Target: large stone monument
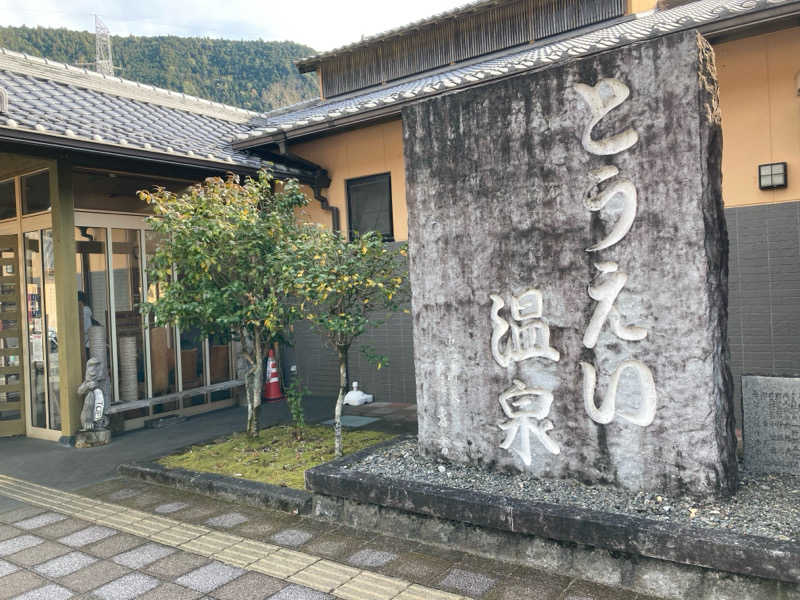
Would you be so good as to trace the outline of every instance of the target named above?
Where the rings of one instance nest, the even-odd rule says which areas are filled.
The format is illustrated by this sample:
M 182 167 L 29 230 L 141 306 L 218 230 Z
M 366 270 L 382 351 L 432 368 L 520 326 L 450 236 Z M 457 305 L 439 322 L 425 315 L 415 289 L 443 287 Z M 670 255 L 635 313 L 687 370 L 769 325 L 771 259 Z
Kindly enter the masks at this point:
M 712 50 L 702 37 L 688 31 L 608 52 L 543 71 L 510 76 L 498 82 L 439 97 L 403 109 L 420 446 L 424 453 L 495 467 L 525 470 L 542 477 L 573 477 L 586 482 L 611 483 L 629 489 L 707 494 L 732 492 L 737 479 L 729 376 L 726 363 L 727 242 L 720 193 L 721 130 Z

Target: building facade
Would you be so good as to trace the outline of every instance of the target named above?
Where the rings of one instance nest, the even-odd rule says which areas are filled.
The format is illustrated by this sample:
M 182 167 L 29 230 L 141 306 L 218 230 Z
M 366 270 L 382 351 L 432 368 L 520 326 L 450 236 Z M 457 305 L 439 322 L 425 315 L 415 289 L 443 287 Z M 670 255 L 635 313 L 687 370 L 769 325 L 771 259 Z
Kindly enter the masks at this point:
M 240 148 L 279 149 L 285 155 L 301 156 L 324 168 L 332 181 L 324 194 L 337 219 L 321 209 L 311 215 L 313 219 L 351 232 L 365 222 L 378 227 L 391 227 L 387 234 L 399 242 L 407 239 L 401 106 L 438 94 L 448 93 L 577 57 L 683 29 L 698 29 L 715 49 L 723 124 L 723 195 L 730 236 L 730 306 L 729 337 L 736 394 L 740 404 L 741 374 L 800 376 L 800 185 L 797 174 L 800 169 L 800 3 L 792 1 L 702 1 L 556 2 L 533 0 L 513 2 L 481 2 L 299 62 L 299 70 L 318 72 L 323 98 L 267 116 L 263 124 L 235 146 Z M 382 344 L 379 349 L 393 358 L 390 378 L 355 358 L 351 376 L 381 400 L 414 401 L 402 383 L 413 380 L 409 319 L 399 318 L 373 333 L 370 341 Z M 317 349 L 313 355 L 298 353 L 298 369 L 310 389 L 330 394 L 335 387 L 334 355 Z M 366 217 L 353 207 L 365 202 L 353 193 L 353 184 L 369 178 L 383 179 L 388 185 L 373 188 L 373 206 L 384 215 Z M 297 346 L 319 348 L 319 341 L 302 331 Z M 761 172 L 768 169 L 776 184 L 762 185 Z
M 737 395 L 741 374 L 800 376 L 800 76 L 800 0 L 699 0 L 694 2 L 643 0 L 485 0 L 298 62 L 300 71 L 318 73 L 322 97 L 263 115 L 0 50 L 0 433 L 67 441 L 77 432 L 81 403 L 76 392 L 88 355 L 104 358 L 114 427 L 124 431 L 168 415 L 189 415 L 233 404 L 237 385 L 231 346 L 145 320 L 135 307 L 159 292 L 147 281 L 147 259 L 158 242 L 146 225 L 147 210 L 134 192 L 157 184 L 177 191 L 212 175 L 248 175 L 269 167 L 279 178 L 298 177 L 313 202 L 298 216 L 349 234 L 366 230 L 380 230 L 389 244 L 408 240 L 402 107 L 426 99 L 681 30 L 698 30 L 714 45 L 723 119 L 723 193 L 730 239 L 730 349 Z M 398 312 L 357 342 L 389 357 L 389 368 L 376 371 L 358 351 L 351 352 L 350 377 L 380 401 L 415 402 L 411 316 Z M 312 395 L 335 396 L 338 378 L 335 354 L 302 324 L 283 364 L 287 375 L 295 369 Z
M 160 186 L 177 192 L 210 176 L 253 175 L 261 168 L 272 168 L 279 177 L 296 177 L 308 183 L 315 179 L 306 169 L 284 170 L 253 155 L 230 148 L 234 135 L 248 130 L 257 114 L 10 52 L 0 52 L 0 262 L 0 435 L 22 435 L 69 443 L 79 429 L 82 400 L 77 393 L 88 357 L 100 359 L 106 376 L 105 392 L 113 431 L 123 431 L 144 426 L 148 421 L 172 415 L 190 415 L 233 405 L 239 382 L 234 369 L 234 349 L 224 340 L 201 338 L 193 331 L 152 323 L 139 312 L 140 303 L 156 298 L 160 290 L 148 280 L 147 262 L 160 241 L 146 223 L 150 210 L 138 197 L 136 191 Z

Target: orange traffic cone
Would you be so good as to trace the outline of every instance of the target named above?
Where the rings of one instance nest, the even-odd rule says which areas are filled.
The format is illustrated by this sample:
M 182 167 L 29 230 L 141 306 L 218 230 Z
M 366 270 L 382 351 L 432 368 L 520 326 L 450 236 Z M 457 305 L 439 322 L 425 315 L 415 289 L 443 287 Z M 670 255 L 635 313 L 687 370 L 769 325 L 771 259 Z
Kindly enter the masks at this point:
M 273 350 L 269 349 L 265 381 L 262 392 L 262 400 L 266 402 L 277 402 L 283 399 L 278 372 Z

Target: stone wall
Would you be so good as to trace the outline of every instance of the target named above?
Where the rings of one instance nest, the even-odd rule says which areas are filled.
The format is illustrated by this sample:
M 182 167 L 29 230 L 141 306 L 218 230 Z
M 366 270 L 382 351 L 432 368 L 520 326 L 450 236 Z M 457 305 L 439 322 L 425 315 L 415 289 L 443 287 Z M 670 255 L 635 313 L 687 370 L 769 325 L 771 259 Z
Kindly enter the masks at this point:
M 729 493 L 736 484 L 730 376 L 726 366 L 727 242 L 720 195 L 720 128 L 712 50 L 703 39 L 690 32 L 671 35 L 538 72 L 523 74 L 412 105 L 403 112 L 420 446 L 423 452 L 494 467 L 527 470 L 537 475 L 616 484 L 628 488 L 697 493 Z

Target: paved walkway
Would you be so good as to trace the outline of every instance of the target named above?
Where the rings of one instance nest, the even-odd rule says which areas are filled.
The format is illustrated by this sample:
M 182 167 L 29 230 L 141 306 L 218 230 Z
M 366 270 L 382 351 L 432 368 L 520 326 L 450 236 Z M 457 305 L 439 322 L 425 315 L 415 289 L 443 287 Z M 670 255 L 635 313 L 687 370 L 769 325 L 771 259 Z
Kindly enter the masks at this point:
M 162 428 L 144 429 L 114 436 L 109 446 L 77 450 L 53 442 L 24 437 L 0 438 L 1 469 L 5 474 L 67 491 L 117 476 L 117 467 L 123 463 L 152 460 L 190 445 L 200 443 L 244 429 L 246 421 L 246 408 L 236 407 L 183 419 L 178 419 Z M 397 433 L 414 432 L 416 423 L 415 405 L 389 405 L 385 403 L 380 406 L 369 405 L 381 413 L 370 414 L 368 421 L 369 427 Z M 312 423 L 329 419 L 333 413 L 333 399 L 314 397 L 304 403 L 307 422 Z M 262 405 L 261 422 L 264 427 L 279 423 L 289 422 L 291 418 L 285 402 Z M 0 496 L 0 511 L 12 505 Z M 363 414 L 347 406 L 344 415 Z M 368 424 L 359 422 L 352 425 L 361 426 Z
M 73 494 L 0 475 L 0 495 L 15 499 L 18 508 L 0 514 L 0 600 L 11 598 L 54 600 L 77 597 L 110 600 L 142 599 L 291 600 L 462 600 L 468 598 L 496 600 L 645 600 L 645 597 L 513 565 L 474 557 L 463 553 L 369 533 L 285 513 L 239 506 L 154 484 L 120 478 L 99 483 Z
M 173 419 L 164 427 L 142 429 L 113 436 L 110 444 L 102 447 L 83 449 L 76 449 L 53 442 L 24 437 L 0 438 L 0 454 L 3 458 L 1 469 L 3 473 L 65 490 L 75 489 L 116 475 L 117 466 L 126 462 L 151 460 L 192 444 L 206 441 L 244 429 L 246 422 L 246 408 L 234 407 L 183 419 Z M 286 421 L 290 419 L 285 403 L 263 405 L 261 415 L 264 426 Z M 330 406 L 317 403 L 308 408 L 310 422 L 331 412 Z

